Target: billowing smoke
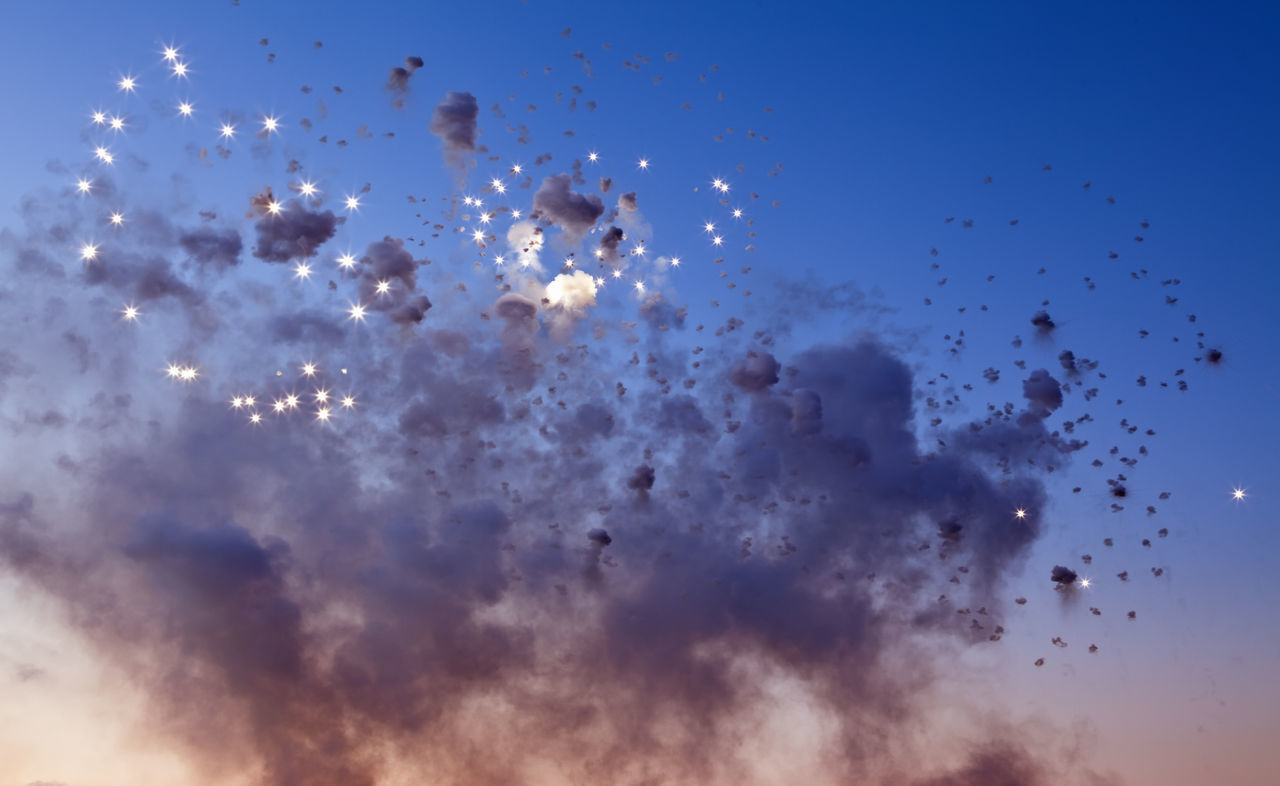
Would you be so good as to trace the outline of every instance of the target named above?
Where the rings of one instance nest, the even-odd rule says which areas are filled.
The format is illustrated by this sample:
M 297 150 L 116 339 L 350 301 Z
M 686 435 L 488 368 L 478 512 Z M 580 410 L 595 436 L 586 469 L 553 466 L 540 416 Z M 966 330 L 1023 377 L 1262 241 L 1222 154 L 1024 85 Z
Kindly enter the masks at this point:
M 429 131 L 442 139 L 445 162 L 450 166 L 465 168 L 476 149 L 478 102 L 471 93 L 449 91 L 444 98 L 435 108 L 429 124 Z
M 184 751 L 207 781 L 317 786 L 411 782 L 471 785 L 562 782 L 755 784 L 778 782 L 763 760 L 814 761 L 815 782 L 1028 784 L 1045 775 L 1017 749 L 993 742 L 948 776 L 904 778 L 886 742 L 916 728 L 938 650 L 993 646 L 1003 633 L 1005 585 L 1039 535 L 1046 496 L 1040 479 L 1081 447 L 1045 426 L 1064 401 L 1060 383 L 1042 369 L 1023 381 L 1024 409 L 1007 408 L 920 442 L 914 376 L 900 353 L 875 335 L 812 348 L 780 347 L 763 339 L 824 298 L 848 306 L 848 293 L 781 287 L 792 307 L 754 325 L 734 315 L 720 331 L 684 330 L 687 312 L 655 291 L 620 315 L 600 316 L 599 283 L 582 269 L 535 282 L 544 227 L 517 220 L 506 233 L 521 272 L 488 291 L 414 257 L 407 237 L 373 241 L 341 278 L 348 292 L 302 295 L 261 283 L 279 267 L 238 265 L 240 229 L 200 230 L 104 250 L 75 280 L 47 230 L 14 242 L 15 282 L 32 294 L 6 322 L 0 388 L 6 404 L 38 396 L 46 410 L 12 450 L 54 469 L 12 476 L 0 489 L 0 566 L 61 603 L 71 626 L 147 697 L 147 731 Z M 252 200 L 253 256 L 270 263 L 309 259 L 334 236 L 341 218 L 265 191 Z M 579 241 L 605 214 L 601 198 L 574 192 L 570 175 L 547 176 L 533 198 L 534 215 Z M 450 92 L 430 122 L 454 165 L 476 150 L 476 99 Z M 156 306 L 149 346 L 130 325 L 101 331 L 98 301 L 106 290 Z M 167 379 L 158 368 L 175 356 L 201 363 L 198 377 Z M 624 233 L 610 226 L 599 245 L 614 255 Z M 196 264 L 173 266 L 165 257 L 178 247 Z M 640 220 L 630 193 L 618 208 Z
M 559 174 L 546 177 L 534 196 L 532 217 L 545 219 L 560 228 L 571 237 L 582 237 L 604 213 L 605 207 L 600 197 L 593 194 L 587 195 L 571 190 L 572 180 L 568 174 Z
M 274 214 L 261 209 L 264 203 L 263 194 L 253 199 L 254 208 L 259 208 L 260 216 L 254 226 L 257 238 L 253 256 L 264 261 L 282 263 L 313 256 L 322 245 L 334 236 L 337 226 L 343 221 L 330 210 L 316 211 L 308 210 L 300 200 L 294 199 L 288 201 Z M 271 196 L 269 188 L 265 193 L 266 202 L 270 202 Z
M 424 61 L 420 56 L 407 56 L 404 61 L 404 66 L 391 67 L 386 86 L 396 97 L 393 101 L 393 106 L 398 108 L 403 106 L 405 95 L 409 91 L 410 78 L 417 69 L 423 67 Z

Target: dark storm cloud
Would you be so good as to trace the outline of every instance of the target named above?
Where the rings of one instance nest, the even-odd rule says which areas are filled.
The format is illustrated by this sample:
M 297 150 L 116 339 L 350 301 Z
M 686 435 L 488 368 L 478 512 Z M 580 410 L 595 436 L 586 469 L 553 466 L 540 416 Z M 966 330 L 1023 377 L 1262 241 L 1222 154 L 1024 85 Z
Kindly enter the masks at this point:
M 189 257 L 201 265 L 221 270 L 239 264 L 243 243 L 240 233 L 232 228 L 219 229 L 208 227 L 199 227 L 181 233 L 177 240 Z
M 534 196 L 531 218 L 544 219 L 558 226 L 572 237 L 582 237 L 606 211 L 601 197 L 593 194 L 585 195 L 573 190 L 571 177 L 566 174 L 556 174 L 545 178 Z
M 333 237 L 342 220 L 329 210 L 311 212 L 300 200 L 294 199 L 286 202 L 279 213 L 274 215 L 265 212 L 265 208 L 259 210 L 260 216 L 255 224 L 257 241 L 252 253 L 254 257 L 267 262 L 282 263 L 312 257 L 322 245 Z M 261 195 L 253 201 L 254 207 L 260 207 Z
M 469 93 L 462 93 L 450 91 L 435 108 L 429 124 L 429 131 L 442 139 L 445 162 L 449 165 L 456 167 L 465 167 L 469 156 L 475 152 L 478 110 L 477 99 Z
M 1035 313 L 1031 319 L 1031 324 L 1036 327 L 1041 333 L 1046 334 L 1052 331 L 1057 326 L 1046 311 L 1041 310 Z
M 537 298 L 509 290 L 490 303 L 414 258 L 408 242 L 388 237 L 367 247 L 355 276 L 361 299 L 381 280 L 393 286 L 365 302 L 413 330 L 343 325 L 339 302 L 309 310 L 249 285 L 246 308 L 218 328 L 216 343 L 178 325 L 164 347 L 207 362 L 201 384 L 157 388 L 150 364 L 136 385 L 110 359 L 134 348 L 129 331 L 57 328 L 50 341 L 92 385 L 137 399 L 102 414 L 77 405 L 49 425 L 88 471 L 62 473 L 44 486 L 0 491 L 0 566 L 60 600 L 76 631 L 148 698 L 149 731 L 179 742 L 211 783 L 241 761 L 261 782 L 289 786 L 373 786 L 420 767 L 439 783 L 484 786 L 547 780 L 594 783 L 750 783 L 741 732 L 777 716 L 773 685 L 802 685 L 830 738 L 821 751 L 839 782 L 867 782 L 883 760 L 883 740 L 916 727 L 922 690 L 935 675 L 914 646 L 922 634 L 956 649 L 999 637 L 1006 579 L 1019 570 L 1038 533 L 1045 499 L 1041 473 L 1072 450 L 1046 430 L 1046 415 L 1061 405 L 1061 387 L 1043 371 L 1024 385 L 1027 410 L 937 432 L 946 449 L 918 441 L 916 382 L 906 361 L 872 338 L 806 350 L 779 350 L 735 317 L 721 344 L 690 357 L 677 342 L 685 311 L 652 296 L 629 319 L 625 356 L 580 334 L 543 331 Z M 330 376 L 314 383 L 360 394 L 358 408 L 330 427 L 302 411 L 254 428 L 226 404 L 229 391 L 312 393 L 305 380 L 270 377 L 277 341 L 290 362 L 315 350 Z M 53 282 L 74 317 L 108 286 L 180 294 L 182 279 L 147 256 L 111 253 L 88 297 Z M 286 231 L 304 208 L 292 203 L 276 217 L 256 213 L 259 257 L 279 261 L 312 255 L 334 229 Z M 781 326 L 802 309 L 864 308 L 863 296 L 850 288 L 787 289 L 794 309 L 772 314 Z M 937 785 L 1020 772 L 994 747 Z M 589 197 L 574 207 L 565 182 L 567 226 L 588 227 L 600 217 Z M 44 350 L 7 342 L 16 369 Z M 1010 527 L 1011 509 L 1029 509 L 1027 524 Z M 954 613 L 968 606 L 989 610 L 980 619 Z M 22 281 L 47 281 L 35 264 Z M 101 431 L 76 430 L 92 414 Z
M 428 331 L 395 361 L 385 353 L 361 363 L 366 382 L 378 368 L 396 394 L 365 403 L 399 413 L 378 452 L 365 453 L 315 427 L 283 428 L 268 440 L 248 439 L 239 415 L 193 388 L 179 420 L 138 449 L 126 441 L 101 444 L 103 470 L 77 489 L 98 537 L 66 540 L 40 524 L 39 501 L 0 510 L 0 560 L 78 609 L 111 595 L 110 623 L 83 627 L 101 650 L 123 665 L 141 648 L 152 654 L 129 673 L 148 691 L 167 730 L 213 759 L 232 749 L 258 761 L 272 784 L 374 784 L 394 740 L 414 740 L 398 756 L 429 756 L 444 783 L 497 784 L 521 781 L 531 758 L 549 757 L 569 780 L 633 761 L 683 782 L 714 780 L 718 765 L 739 755 L 735 737 L 713 731 L 730 719 L 768 712 L 739 674 L 755 662 L 783 664 L 814 684 L 816 699 L 838 720 L 838 757 L 851 772 L 877 756 L 865 730 L 894 727 L 905 710 L 898 690 L 921 679 L 921 663 L 900 674 L 891 655 L 903 644 L 893 618 L 913 618 L 936 634 L 984 642 L 991 630 L 974 631 L 924 593 L 874 598 L 836 573 L 918 582 L 932 563 L 914 547 L 945 521 L 962 525 L 945 547 L 975 569 L 972 583 L 947 589 L 957 602 L 996 609 L 1000 579 L 1034 539 L 1035 527 L 1008 527 L 1008 510 L 1040 500 L 1039 482 L 1022 471 L 1005 486 L 984 471 L 985 454 L 961 449 L 923 461 L 912 430 L 914 395 L 908 366 L 875 342 L 810 350 L 790 359 L 785 383 L 777 359 L 760 352 L 709 376 L 691 393 L 605 400 L 593 395 L 599 370 L 540 331 L 536 302 L 509 292 L 492 304 L 492 320 L 453 338 Z M 327 334 L 322 322 L 299 314 L 274 328 L 283 335 Z M 408 274 L 393 248 L 367 254 L 366 266 Z M 493 743 L 475 749 L 468 713 L 479 711 Z M 778 541 L 765 500 L 778 500 L 790 540 Z M 728 407 L 744 425 L 731 435 L 710 422 Z M 654 365 L 673 377 L 681 370 L 657 351 Z M 349 611 L 340 625 L 328 625 L 334 603 Z M 515 716 L 522 734 L 502 732 Z M 752 395 L 733 402 L 744 381 Z M 791 540 L 804 556 L 786 557 Z M 596 733 L 586 748 L 572 742 Z

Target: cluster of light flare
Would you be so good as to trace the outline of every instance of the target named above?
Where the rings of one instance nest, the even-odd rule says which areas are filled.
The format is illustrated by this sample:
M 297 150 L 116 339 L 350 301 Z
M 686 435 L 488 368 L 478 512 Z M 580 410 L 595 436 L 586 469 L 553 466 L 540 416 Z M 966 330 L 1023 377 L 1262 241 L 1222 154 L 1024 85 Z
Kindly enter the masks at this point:
M 161 52 L 173 76 L 180 80 L 190 77 L 190 66 L 176 46 L 166 44 Z M 114 131 L 123 131 L 126 124 L 123 116 L 110 115 L 100 110 L 92 113 L 93 125 L 110 127 Z M 167 370 L 169 378 L 185 382 L 194 381 L 200 374 L 195 366 L 171 364 Z M 257 402 L 252 396 L 238 396 L 231 400 L 234 408 L 252 410 L 250 422 L 259 423 L 262 415 L 254 409 Z M 261 117 L 261 136 L 279 133 L 282 126 L 279 116 L 264 113 Z M 362 303 L 349 301 L 347 321 L 365 322 L 369 308 Z M 221 122 L 217 131 L 222 141 L 234 140 L 238 133 L 237 125 L 228 119 Z M 121 92 L 134 93 L 140 86 L 133 74 L 122 74 L 116 85 Z M 314 197 L 322 192 L 313 181 L 302 179 L 293 188 L 305 197 Z M 313 272 L 312 265 L 300 260 L 293 266 L 293 278 L 308 281 Z M 84 242 L 79 254 L 86 263 L 99 258 L 99 245 Z M 349 251 L 336 259 L 341 270 L 356 270 L 358 259 Z M 352 214 L 362 208 L 360 194 L 344 195 L 344 208 Z M 292 394 L 272 404 L 277 412 L 298 407 L 297 397 Z M 502 177 L 494 176 L 488 182 L 489 189 L 499 195 L 508 193 L 508 185 Z M 123 321 L 136 322 L 142 313 L 134 304 L 127 304 L 121 312 Z M 177 106 L 178 115 L 188 119 L 194 115 L 194 103 L 184 99 Z M 114 163 L 114 157 L 106 147 L 100 146 L 95 149 L 96 160 L 108 164 Z M 267 215 L 278 216 L 284 211 L 282 203 L 273 199 L 264 206 Z M 378 280 L 374 291 L 378 296 L 390 294 L 393 281 Z M 92 180 L 82 178 L 76 183 L 79 194 L 89 194 L 93 188 Z M 121 211 L 109 214 L 110 225 L 117 227 L 124 226 L 125 218 Z M 642 239 L 629 251 L 632 256 L 645 257 L 647 249 Z M 480 197 L 466 196 L 463 201 L 469 207 L 480 209 L 485 205 Z M 477 219 L 480 226 L 488 226 L 494 219 L 495 211 L 481 213 Z M 312 377 L 317 373 L 315 365 L 309 362 L 300 367 L 303 376 Z M 327 405 L 316 411 L 317 420 L 328 422 L 331 410 Z M 317 402 L 325 406 L 329 403 L 329 392 L 319 388 L 316 393 Z M 728 183 L 718 177 L 711 185 L 723 194 L 729 191 Z M 487 237 L 483 229 L 474 229 L 471 238 L 482 245 Z M 652 163 L 647 156 L 637 159 L 637 169 L 648 171 Z M 355 398 L 348 395 L 341 398 L 341 408 L 348 409 L 355 407 Z M 519 163 L 511 163 L 509 171 L 512 176 L 523 175 L 524 167 Z M 585 156 L 590 163 L 600 163 L 601 157 L 597 151 L 589 150 Z M 646 293 L 646 284 L 641 278 L 633 281 L 636 292 Z M 509 208 L 512 221 L 518 221 L 524 216 L 519 208 Z M 566 269 L 574 268 L 575 261 L 571 254 L 562 261 Z M 603 287 L 606 279 L 602 276 L 592 276 L 595 287 Z M 520 261 L 522 268 L 528 268 L 534 260 L 525 255 Z M 498 254 L 494 259 L 495 266 L 503 266 L 507 259 Z M 669 262 L 672 267 L 680 266 L 680 257 L 671 257 Z M 622 278 L 623 271 L 615 268 L 611 272 L 614 279 Z M 595 249 L 596 259 L 603 259 L 604 251 Z M 708 221 L 707 232 L 714 233 L 715 225 Z M 712 240 L 716 246 L 723 242 L 717 234 Z M 734 218 L 741 218 L 742 210 L 734 210 Z
M 715 178 L 712 182 L 712 188 L 723 194 L 727 194 L 731 188 L 728 183 L 720 178 Z
M 165 372 L 168 378 L 178 381 L 185 382 L 191 382 L 198 378 L 199 374 L 198 368 L 194 366 L 170 363 L 167 367 Z

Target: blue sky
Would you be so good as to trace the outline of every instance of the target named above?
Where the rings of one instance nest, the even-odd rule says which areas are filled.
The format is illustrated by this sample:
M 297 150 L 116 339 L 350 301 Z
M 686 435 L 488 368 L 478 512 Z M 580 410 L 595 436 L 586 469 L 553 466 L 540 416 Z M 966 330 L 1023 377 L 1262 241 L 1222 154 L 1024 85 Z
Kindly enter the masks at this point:
M 1272 725 L 1280 651 L 1270 570 L 1280 542 L 1274 526 L 1280 335 L 1272 310 L 1280 279 L 1270 227 L 1280 206 L 1278 11 L 1270 4 L 1055 3 L 1051 4 L 836 3 L 778 8 L 750 4 L 386 3 L 338 8 L 246 3 L 23 4 L 10 10 L 0 39 L 6 208 L 0 226 L 21 233 L 23 195 L 66 188 L 86 166 L 91 110 L 127 111 L 135 126 L 118 145 L 148 161 L 145 170 L 121 163 L 115 176 L 138 207 L 180 196 L 174 223 L 193 225 L 204 208 L 233 223 L 263 185 L 285 194 L 284 162 L 295 157 L 332 197 L 372 184 L 361 214 L 340 227 L 329 249 L 361 248 L 385 235 L 426 237 L 415 212 L 436 221 L 441 197 L 478 192 L 513 161 L 554 154 L 516 201 L 526 208 L 541 179 L 595 149 L 603 159 L 586 177 L 614 176 L 616 191 L 638 190 L 655 252 L 686 261 L 667 276 L 638 272 L 711 329 L 733 313 L 776 330 L 779 357 L 872 330 L 897 350 L 916 374 L 918 413 L 926 420 L 927 381 L 945 372 L 960 396 L 954 419 L 983 418 L 986 403 L 1019 399 L 1019 360 L 1058 373 L 1060 350 L 1098 361 L 1105 385 L 1087 374 L 1054 421 L 1092 414 L 1078 436 L 1091 442 L 1070 467 L 1045 477 L 1044 535 L 1009 580 L 1009 591 L 1031 601 L 1011 614 L 1001 649 L 969 656 L 967 666 L 1004 685 L 991 711 L 1080 722 L 1092 730 L 1095 761 L 1140 786 L 1183 771 L 1253 784 L 1280 765 L 1260 730 Z M 461 188 L 426 126 L 433 107 L 449 90 L 473 92 L 479 102 L 480 141 L 502 160 L 480 159 Z M 218 117 L 279 112 L 285 132 L 267 147 L 243 138 L 225 162 L 212 155 Z M 1059 601 L 1046 577 L 1055 563 L 1096 574 L 1104 622 Z M 475 244 L 447 233 L 425 247 L 442 282 L 471 281 Z M 809 276 L 819 290 L 851 282 L 866 306 L 823 313 L 783 284 Z M 322 288 L 292 289 L 281 267 L 243 265 L 243 277 L 322 309 L 342 301 Z M 415 53 L 425 60 L 400 110 L 383 87 L 388 69 Z M 169 40 L 181 47 L 194 68 L 189 86 L 165 75 L 157 50 Z M 751 227 L 730 219 L 709 190 L 712 177 L 727 177 Z M 635 299 L 607 286 L 600 297 L 603 313 L 634 320 Z M 1121 470 L 1129 478 L 1126 511 L 1114 514 L 1104 480 Z M 701 226 L 710 219 L 724 227 L 731 249 L 720 266 Z M 1225 355 L 1220 368 L 1195 362 L 1199 332 Z M 123 100 L 113 85 L 123 71 L 140 75 L 140 95 Z M 1029 319 L 1044 307 L 1059 327 L 1039 339 Z M 503 126 L 524 122 L 534 129 L 533 144 L 519 145 Z M 576 83 L 600 108 L 565 110 Z M 1151 449 L 1131 471 L 1106 455 L 1113 444 L 1127 457 Z M 291 362 L 284 349 L 263 348 L 264 364 Z M 195 117 L 177 118 L 173 103 L 194 99 Z M 619 65 L 636 52 L 652 60 L 634 72 Z M 686 331 L 670 341 L 681 348 L 704 340 Z M 161 363 L 163 335 L 144 345 Z M 1061 655 L 1047 641 L 1055 635 L 1072 643 Z M 1228 500 L 1236 485 L 1249 491 L 1243 505 Z M 1128 608 L 1141 609 L 1138 625 L 1118 618 Z M 982 380 L 987 366 L 1002 370 L 999 384 Z M 1121 433 L 1122 417 L 1141 428 L 1137 437 Z M 587 77 L 576 50 L 592 61 L 596 76 Z M 202 146 L 212 154 L 208 168 L 193 158 Z M 316 99 L 330 110 L 322 129 Z M 948 352 L 963 329 L 964 350 Z M 740 288 L 726 291 L 721 268 Z

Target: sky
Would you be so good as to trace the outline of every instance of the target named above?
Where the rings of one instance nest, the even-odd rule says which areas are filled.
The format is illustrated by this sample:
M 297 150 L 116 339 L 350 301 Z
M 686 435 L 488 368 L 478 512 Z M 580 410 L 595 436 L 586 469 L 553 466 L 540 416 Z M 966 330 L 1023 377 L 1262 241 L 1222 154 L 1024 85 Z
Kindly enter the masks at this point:
M 0 423 L 8 446 L 0 460 L 0 786 L 154 784 L 1067 784 L 1275 784 L 1280 631 L 1274 570 L 1280 334 L 1271 309 L 1280 284 L 1268 223 L 1278 211 L 1280 15 L 1270 4 L 834 3 L 780 8 L 743 4 L 141 2 L 122 6 L 55 2 L 10 8 L 0 39 L 4 196 L 0 219 Z

